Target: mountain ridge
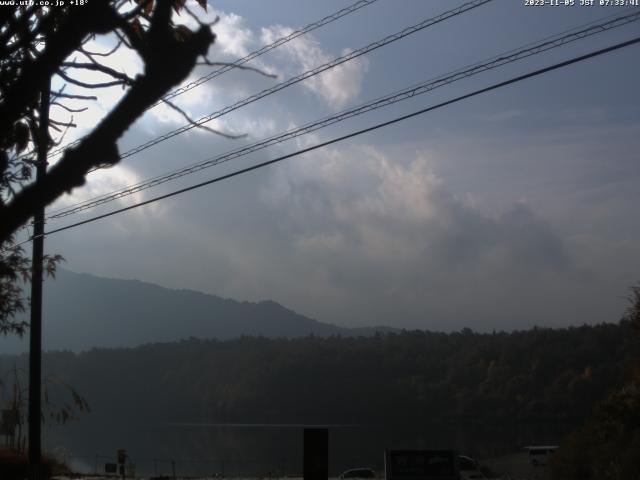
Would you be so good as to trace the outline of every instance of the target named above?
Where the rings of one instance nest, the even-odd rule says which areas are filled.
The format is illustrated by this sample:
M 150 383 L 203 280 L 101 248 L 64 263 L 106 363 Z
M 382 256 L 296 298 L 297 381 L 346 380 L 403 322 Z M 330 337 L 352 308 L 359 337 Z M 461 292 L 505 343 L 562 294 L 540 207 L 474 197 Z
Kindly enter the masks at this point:
M 46 279 L 44 292 L 43 345 L 44 350 L 64 350 L 81 351 L 96 347 L 132 347 L 147 343 L 175 341 L 192 337 L 206 339 L 226 340 L 243 336 L 263 336 L 267 338 L 297 338 L 312 335 L 324 337 L 333 335 L 352 336 L 368 336 L 378 332 L 397 331 L 390 327 L 371 327 L 349 328 L 319 321 L 300 314 L 272 300 L 263 300 L 258 302 L 240 301 L 188 289 L 173 289 L 135 279 L 113 279 L 59 269 L 55 279 Z M 17 353 L 27 350 L 28 340 L 10 336 L 0 339 L 0 352 Z

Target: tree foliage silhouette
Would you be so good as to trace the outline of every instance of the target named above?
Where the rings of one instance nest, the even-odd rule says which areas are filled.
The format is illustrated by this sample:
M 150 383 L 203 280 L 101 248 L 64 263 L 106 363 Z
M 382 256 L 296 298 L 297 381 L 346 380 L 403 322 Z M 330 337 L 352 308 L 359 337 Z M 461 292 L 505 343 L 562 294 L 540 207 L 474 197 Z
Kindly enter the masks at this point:
M 640 477 L 640 458 L 637 454 L 640 450 L 640 356 L 638 352 L 640 345 L 640 283 L 631 288 L 630 305 L 623 321 L 635 331 L 635 356 L 632 366 L 631 378 L 626 384 L 610 393 L 595 409 L 582 426 L 567 438 L 555 456 L 553 464 L 554 478 L 565 480 L 635 479 Z
M 37 210 L 51 203 L 66 192 L 83 185 L 87 174 L 94 169 L 118 163 L 120 159 L 116 142 L 145 110 L 160 101 L 167 92 L 184 80 L 196 64 L 199 57 L 205 57 L 215 38 L 210 25 L 203 23 L 189 8 L 185 0 L 136 0 L 136 4 L 125 0 L 80 0 L 78 5 L 56 6 L 26 5 L 0 8 L 0 251 L 0 332 L 24 332 L 26 325 L 11 319 L 25 307 L 20 279 L 27 280 L 29 264 L 22 249 L 14 246 L 14 236 L 18 229 L 25 225 Z M 80 142 L 65 150 L 41 181 L 33 182 L 32 175 L 36 162 L 33 146 L 43 143 L 49 148 L 60 143 L 67 130 L 75 126 L 72 119 L 49 118 L 48 138 L 39 138 L 40 121 L 38 109 L 43 94 L 52 78 L 63 85 L 50 93 L 50 103 L 70 115 L 88 107 L 76 108 L 77 101 L 90 102 L 98 98 L 92 93 L 108 87 L 122 86 L 122 97 L 104 117 Z M 127 47 L 138 54 L 144 65 L 143 72 L 133 78 L 109 66 L 106 58 Z M 95 52 L 87 48 L 88 43 L 104 35 L 115 38 L 116 44 L 110 52 Z M 198 23 L 196 31 L 175 22 L 173 12 L 186 13 Z M 98 72 L 106 81 L 86 82 L 77 78 L 80 71 Z M 49 257 L 46 266 L 52 272 L 58 257 Z M 196 0 L 206 10 L 206 0 Z M 90 90 L 91 95 L 73 90 Z

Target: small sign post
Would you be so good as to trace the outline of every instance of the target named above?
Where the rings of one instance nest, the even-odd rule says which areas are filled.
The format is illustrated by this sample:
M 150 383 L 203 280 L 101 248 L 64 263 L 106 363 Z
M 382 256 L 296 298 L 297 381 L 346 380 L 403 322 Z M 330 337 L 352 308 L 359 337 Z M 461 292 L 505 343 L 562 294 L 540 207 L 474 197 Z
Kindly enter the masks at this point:
M 124 479 L 125 475 L 125 464 L 127 457 L 126 450 L 124 449 L 118 449 L 117 452 L 117 457 L 118 469 L 120 474 Z

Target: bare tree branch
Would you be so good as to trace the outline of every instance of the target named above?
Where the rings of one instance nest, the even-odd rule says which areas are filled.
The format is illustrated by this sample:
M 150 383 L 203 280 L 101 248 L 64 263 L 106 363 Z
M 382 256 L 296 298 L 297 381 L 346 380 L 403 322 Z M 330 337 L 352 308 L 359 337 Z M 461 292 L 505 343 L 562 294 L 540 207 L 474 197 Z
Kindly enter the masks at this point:
M 88 83 L 77 80 L 69 76 L 62 71 L 64 70 L 59 70 L 55 73 L 66 81 L 70 83 L 84 88 L 91 89 L 105 88 L 127 84 L 128 82 L 121 80 L 117 80 L 109 82 L 95 83 Z
M 33 104 L 37 99 L 42 87 L 51 75 L 59 66 L 82 42 L 83 38 L 91 32 L 100 33 L 106 33 L 112 30 L 120 17 L 110 5 L 109 0 L 94 0 L 81 8 L 71 9 L 69 13 L 61 18 L 61 24 L 51 35 L 41 55 L 34 60 L 26 62 L 15 82 L 8 86 L 0 106 L 0 131 L 9 131 L 13 122 L 28 106 Z
M 129 85 L 133 84 L 134 79 L 125 74 L 126 73 L 119 72 L 107 66 L 96 63 L 68 62 L 61 63 L 62 67 L 88 70 L 97 71 L 105 74 L 122 81 L 122 83 Z
M 62 133 L 57 141 L 52 141 L 52 146 L 57 146 L 61 145 L 61 144 L 64 139 L 70 128 L 71 127 L 67 127 Z M 73 122 L 73 116 L 71 119 L 71 122 Z M 75 128 L 75 124 L 71 124 L 74 126 Z
M 52 106 L 58 106 L 71 113 L 79 113 L 87 110 L 88 108 L 89 107 L 85 107 L 77 109 L 73 109 L 59 102 L 54 101 L 49 104 Z
M 124 38 L 116 31 L 118 35 L 125 43 L 128 47 L 135 50 L 144 58 L 144 55 L 141 53 L 145 50 L 145 46 L 141 38 L 132 25 L 123 18 L 118 16 L 118 26 L 124 35 Z
M 114 31 L 115 34 L 122 43 L 128 48 L 134 50 L 134 48 L 132 44 L 127 40 L 126 35 L 123 36 L 123 33 L 122 33 L 117 30 Z
M 145 62 L 144 74 L 137 77 L 131 86 L 117 104 L 93 130 L 77 146 L 66 149 L 61 158 L 48 172 L 42 181 L 26 186 L 14 196 L 8 204 L 0 207 L 0 239 L 7 238 L 21 225 L 27 222 L 32 214 L 34 206 L 49 204 L 64 193 L 84 184 L 86 175 L 93 167 L 106 164 L 116 164 L 120 159 L 116 142 L 143 112 L 186 78 L 194 66 L 198 58 L 206 54 L 215 37 L 209 28 L 202 27 L 187 37 L 177 38 L 171 25 L 171 3 L 167 0 L 158 0 L 154 9 L 150 29 L 138 38 L 135 46 Z M 36 62 L 41 62 L 37 68 L 32 67 L 31 71 L 41 79 L 45 68 L 55 60 L 55 70 L 81 44 L 83 39 L 92 29 L 75 26 L 81 33 L 69 34 L 74 38 L 56 38 L 63 43 L 55 52 L 46 51 Z M 110 8 L 103 12 L 109 22 L 103 19 L 103 25 L 131 32 L 131 26 Z M 28 102 L 22 100 L 10 105 L 0 103 L 0 125 L 12 125 L 2 115 L 21 111 Z M 73 97 L 60 91 L 60 97 L 65 98 Z M 97 5 L 107 0 L 96 0 L 92 5 Z M 79 11 L 88 9 L 74 9 L 69 15 Z M 102 33 L 98 28 L 93 28 L 94 33 Z
M 56 92 L 51 95 L 55 98 L 64 98 L 82 100 L 97 100 L 97 96 L 91 96 L 72 94 L 67 94 L 60 92 Z
M 247 134 L 234 135 L 216 130 L 203 124 L 200 124 L 191 118 L 186 112 L 176 105 L 167 99 L 163 98 L 161 100 L 170 107 L 182 115 L 188 122 L 196 127 L 223 137 L 230 139 L 236 139 L 243 138 L 247 136 Z
M 69 122 L 61 122 L 53 119 L 49 119 L 49 122 L 56 125 L 68 127 L 72 127 L 74 128 L 78 126 L 72 122 L 72 120 Z
M 119 39 L 119 40 L 115 46 L 110 50 L 106 52 L 91 52 L 87 50 L 82 46 L 77 49 L 84 54 L 89 56 L 93 56 L 108 57 L 114 53 L 121 47 L 123 43 L 122 39 Z

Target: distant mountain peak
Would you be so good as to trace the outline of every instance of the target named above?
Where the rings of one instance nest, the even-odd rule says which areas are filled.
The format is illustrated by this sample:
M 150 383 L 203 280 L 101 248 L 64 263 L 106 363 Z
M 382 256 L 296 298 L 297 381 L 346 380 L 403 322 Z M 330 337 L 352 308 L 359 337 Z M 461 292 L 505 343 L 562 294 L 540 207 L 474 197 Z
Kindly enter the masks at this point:
M 56 279 L 47 279 L 44 290 L 43 343 L 45 349 L 82 351 L 95 347 L 127 347 L 156 342 L 171 342 L 190 337 L 225 340 L 246 335 L 272 338 L 340 335 L 345 336 L 372 335 L 376 329 L 365 328 L 351 329 L 317 321 L 300 314 L 270 299 L 257 302 L 239 301 L 187 289 L 173 289 L 134 279 L 114 279 L 60 269 Z M 26 350 L 27 342 L 14 337 L 0 339 L 0 349 L 8 354 Z

